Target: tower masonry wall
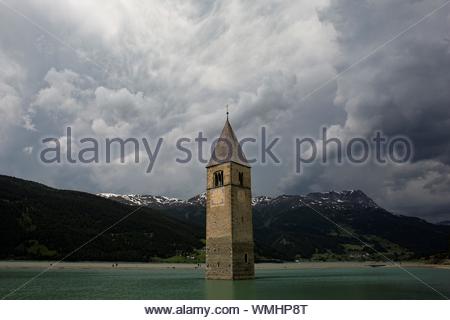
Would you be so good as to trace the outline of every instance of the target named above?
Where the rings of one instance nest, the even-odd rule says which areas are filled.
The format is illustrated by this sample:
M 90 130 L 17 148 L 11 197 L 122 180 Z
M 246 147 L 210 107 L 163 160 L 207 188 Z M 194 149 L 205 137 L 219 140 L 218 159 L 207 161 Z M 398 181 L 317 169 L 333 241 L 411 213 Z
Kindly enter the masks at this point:
M 207 194 L 206 209 L 207 213 L 206 222 L 206 262 L 207 266 L 206 275 L 208 279 L 248 279 L 254 277 L 254 256 L 253 233 L 251 198 L 251 175 L 250 168 L 233 162 L 229 162 L 207 168 Z M 223 171 L 223 186 L 214 187 L 214 172 Z

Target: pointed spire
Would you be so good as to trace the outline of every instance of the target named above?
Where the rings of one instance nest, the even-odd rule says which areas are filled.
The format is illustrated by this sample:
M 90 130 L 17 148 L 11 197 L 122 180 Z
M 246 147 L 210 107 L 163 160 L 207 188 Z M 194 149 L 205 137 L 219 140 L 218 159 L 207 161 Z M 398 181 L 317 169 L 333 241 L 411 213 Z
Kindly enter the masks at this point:
M 232 128 L 228 118 L 228 109 L 227 111 L 227 118 L 224 127 L 211 155 L 211 158 L 207 166 L 208 167 L 228 162 L 234 162 L 248 167 L 250 166 L 244 154 L 237 138 Z

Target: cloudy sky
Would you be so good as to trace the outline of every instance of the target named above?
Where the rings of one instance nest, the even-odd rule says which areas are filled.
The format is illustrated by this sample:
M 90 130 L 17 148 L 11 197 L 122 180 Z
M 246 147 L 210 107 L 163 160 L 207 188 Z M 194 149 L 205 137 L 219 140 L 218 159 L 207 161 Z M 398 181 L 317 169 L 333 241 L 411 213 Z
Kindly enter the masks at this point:
M 182 165 L 175 162 L 177 156 L 184 157 L 174 146 L 179 137 L 195 138 L 199 130 L 211 139 L 219 134 L 225 119 L 225 105 L 229 104 L 231 122 L 238 136 L 258 136 L 261 126 L 265 126 L 270 137 L 281 137 L 275 149 L 282 163 L 256 164 L 253 168 L 253 193 L 257 195 L 352 189 L 361 189 L 383 206 L 396 213 L 421 217 L 431 221 L 450 220 L 450 3 L 444 0 L 404 0 L 186 1 L 150 1 L 114 0 L 102 1 L 0 0 L 0 173 L 42 182 L 55 187 L 100 192 L 161 194 L 186 198 L 203 191 L 205 183 L 205 165 L 197 161 Z M 293 137 L 313 137 L 320 144 L 320 129 L 327 126 L 331 136 L 347 140 L 352 137 L 369 137 L 378 129 L 390 137 L 401 135 L 409 137 L 415 146 L 414 161 L 401 165 L 390 163 L 381 166 L 369 161 L 366 165 L 312 164 L 300 175 L 294 175 Z M 127 163 L 80 165 L 74 164 L 44 165 L 38 159 L 43 148 L 42 137 L 56 137 L 66 146 L 65 129 L 68 125 L 73 129 L 74 153 L 81 148 L 79 141 L 82 137 L 94 137 L 101 141 L 107 137 L 146 137 L 153 149 L 158 138 L 163 137 L 164 141 L 151 174 L 146 173 L 147 161 L 133 164 L 134 153 L 129 155 Z M 257 155 L 257 148 L 248 147 L 247 155 Z

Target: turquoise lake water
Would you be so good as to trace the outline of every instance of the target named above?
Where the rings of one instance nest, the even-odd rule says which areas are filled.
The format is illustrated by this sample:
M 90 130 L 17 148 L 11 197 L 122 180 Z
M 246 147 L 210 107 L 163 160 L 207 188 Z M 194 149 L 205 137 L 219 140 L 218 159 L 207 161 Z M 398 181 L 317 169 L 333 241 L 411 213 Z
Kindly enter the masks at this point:
M 367 268 L 341 269 L 257 270 L 256 279 L 239 281 L 205 281 L 203 270 L 119 270 L 51 270 L 30 283 L 22 289 L 7 298 L 10 299 L 443 299 L 438 294 L 400 269 L 396 268 Z M 447 296 L 450 296 L 450 269 L 407 268 L 415 275 Z M 42 270 L 0 270 L 0 296 L 2 297 L 34 276 Z

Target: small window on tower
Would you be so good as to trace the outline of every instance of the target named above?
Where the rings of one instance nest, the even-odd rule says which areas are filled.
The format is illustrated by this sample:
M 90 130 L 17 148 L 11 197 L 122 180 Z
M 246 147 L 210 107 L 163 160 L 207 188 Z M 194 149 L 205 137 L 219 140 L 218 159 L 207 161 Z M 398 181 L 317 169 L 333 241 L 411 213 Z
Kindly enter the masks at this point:
M 244 256 L 245 263 L 248 263 L 248 255 L 246 252 Z
M 240 186 L 243 186 L 243 179 L 244 181 L 243 176 L 243 172 L 239 172 L 239 182 Z
M 214 187 L 219 187 L 223 186 L 223 171 L 215 171 L 213 175 L 214 183 Z

